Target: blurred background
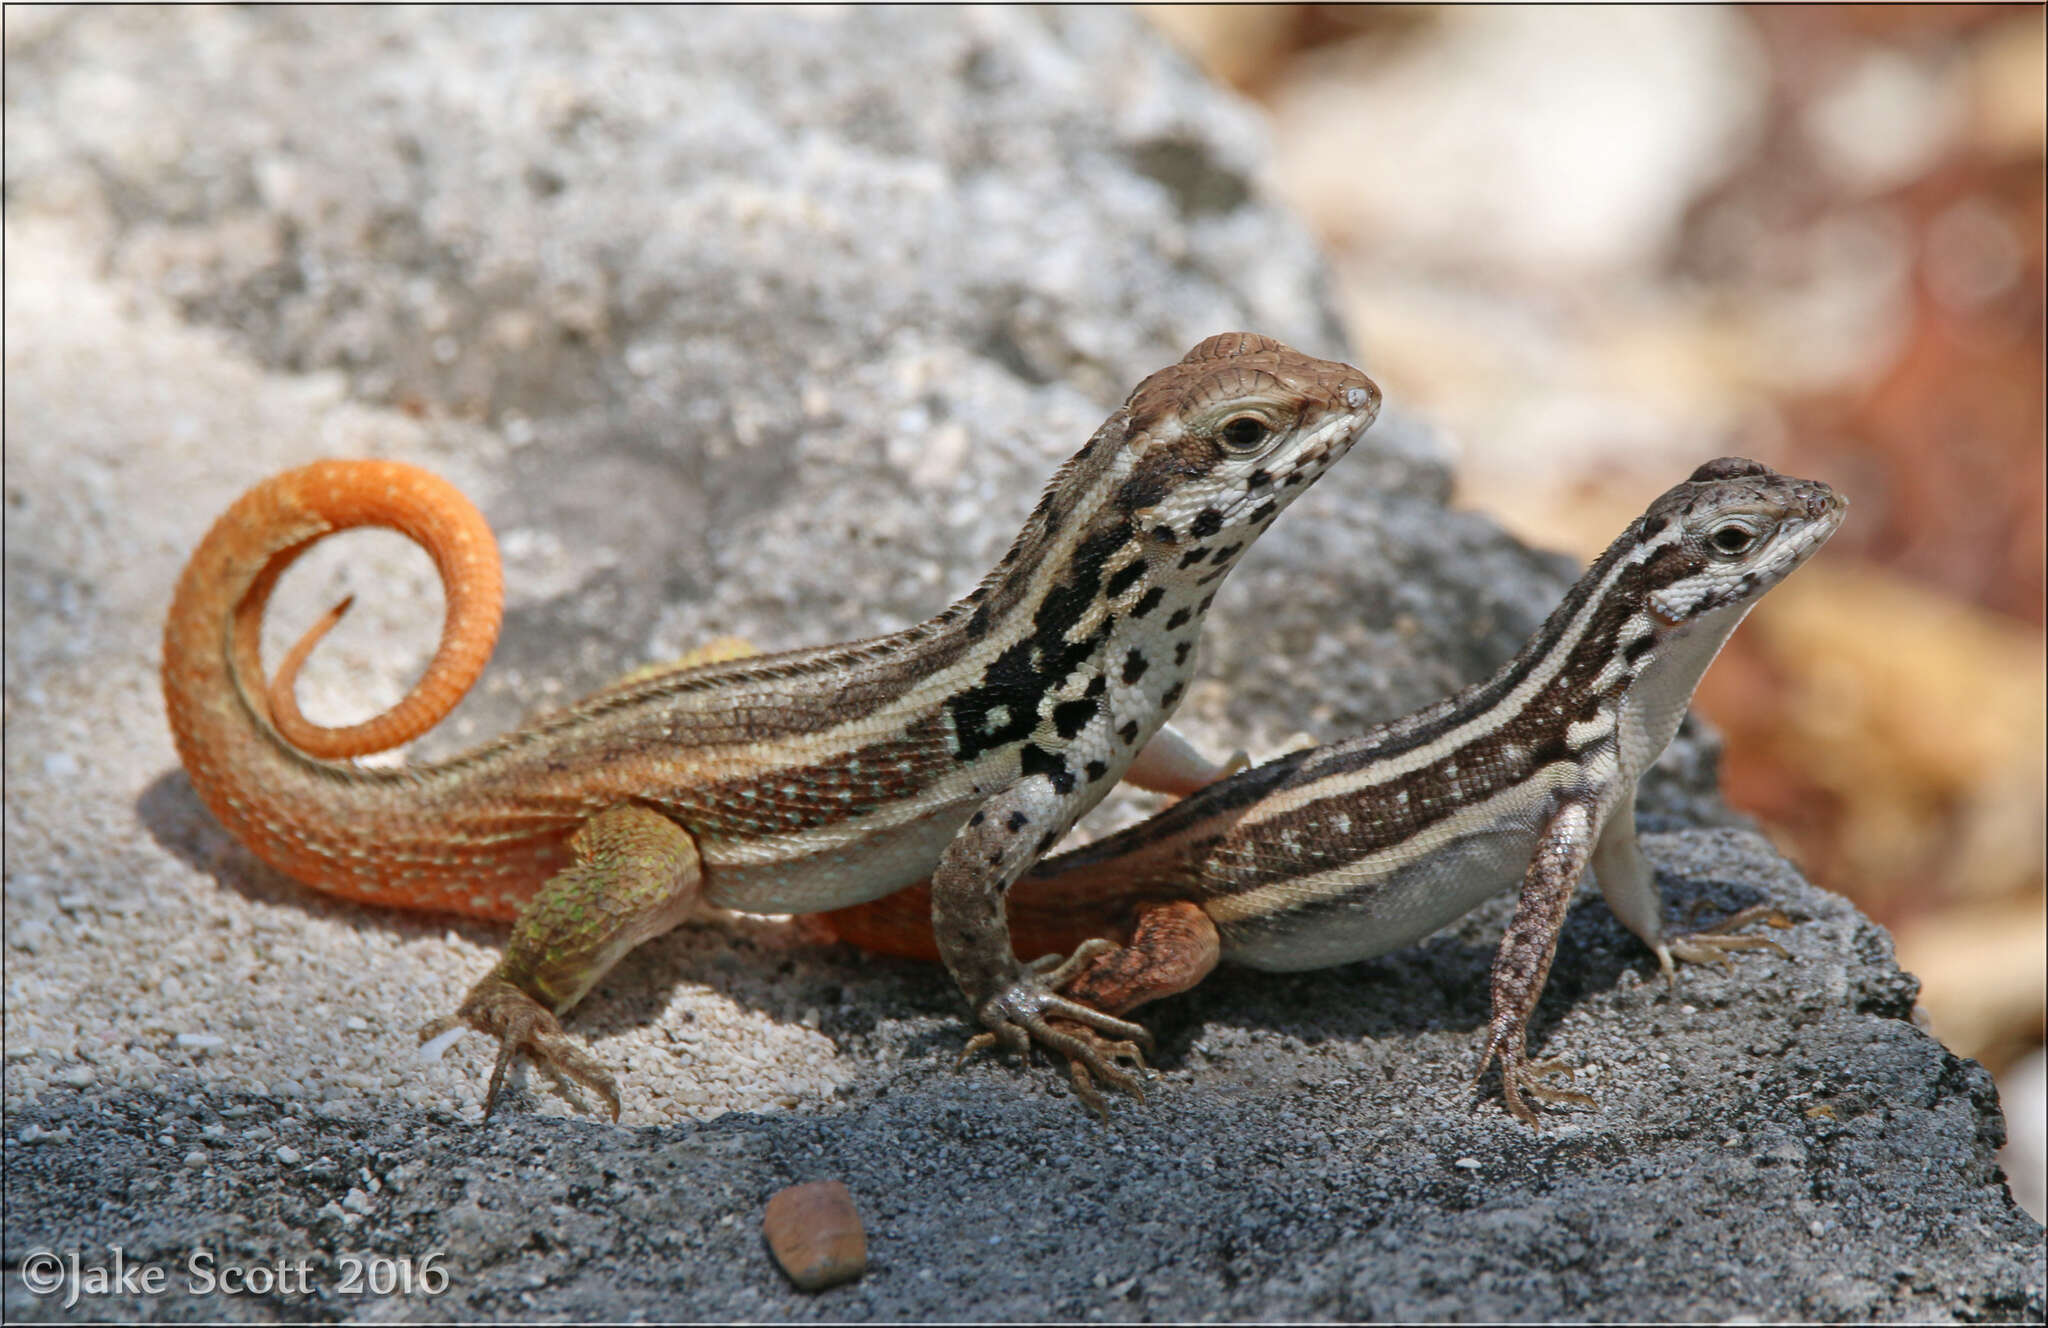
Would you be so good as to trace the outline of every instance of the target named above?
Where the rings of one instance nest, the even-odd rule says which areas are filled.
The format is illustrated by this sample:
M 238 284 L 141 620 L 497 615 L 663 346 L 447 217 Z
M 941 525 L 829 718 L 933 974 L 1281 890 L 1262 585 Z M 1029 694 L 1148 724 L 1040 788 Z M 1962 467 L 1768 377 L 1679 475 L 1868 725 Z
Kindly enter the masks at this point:
M 1737 453 L 1834 484 L 1852 496 L 1852 517 L 1825 554 L 1764 600 L 1707 678 L 1698 704 L 1728 738 L 1724 787 L 1818 883 L 1846 895 L 1895 934 L 1901 965 L 1920 976 L 1929 1030 L 1998 1074 L 2014 1139 L 2014 1189 L 2039 1217 L 2047 915 L 2044 911 L 2044 697 L 2044 126 L 2048 121 L 2042 9 L 1969 4 L 1824 7 L 1161 6 L 1142 11 L 1187 54 L 1268 111 L 1277 150 L 1267 184 L 1309 221 L 1331 256 L 1356 350 L 1389 395 L 1445 427 L 1460 455 L 1460 502 L 1490 512 L 1531 542 L 1590 558 L 1652 497 L 1708 457 Z

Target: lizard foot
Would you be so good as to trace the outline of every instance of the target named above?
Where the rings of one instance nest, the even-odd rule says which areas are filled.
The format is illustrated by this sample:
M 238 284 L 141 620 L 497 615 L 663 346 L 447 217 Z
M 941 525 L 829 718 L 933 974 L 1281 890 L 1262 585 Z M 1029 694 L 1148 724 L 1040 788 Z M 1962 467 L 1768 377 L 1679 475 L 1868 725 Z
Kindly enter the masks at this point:
M 1787 929 L 1795 924 L 1781 910 L 1769 905 L 1758 905 L 1738 912 L 1712 927 L 1667 939 L 1657 953 L 1666 981 L 1675 983 L 1674 960 L 1730 966 L 1729 951 L 1770 950 L 1780 957 L 1790 957 L 1785 948 L 1767 937 L 1726 934 L 1758 922 L 1777 929 Z
M 1066 1026 L 1060 1029 L 1095 1049 L 1101 1057 L 1114 1061 L 1128 1060 L 1140 1072 L 1147 1070 L 1142 1048 L 1132 1040 L 1109 1041 L 1085 1026 L 1058 1021 Z M 1107 1105 L 1095 1084 L 1086 1059 L 1069 1056 L 1069 1080 L 1077 1098 L 1106 1126 L 1110 1123 Z M 1126 1076 L 1126 1081 L 1114 1084 L 1142 1104 L 1148 1101 L 1141 1084 Z
M 486 1094 L 483 1115 L 486 1120 L 492 1114 L 514 1057 L 523 1051 L 561 1087 L 572 1081 L 590 1090 L 603 1100 L 615 1122 L 620 1116 L 621 1100 L 614 1077 L 562 1029 L 556 1017 L 520 988 L 494 973 L 476 983 L 455 1014 L 438 1018 L 420 1030 L 421 1041 L 432 1039 L 461 1024 L 499 1040 L 499 1052 Z
M 1534 1061 L 1527 1060 L 1524 1053 L 1504 1039 L 1496 1037 L 1490 1041 L 1474 1083 L 1474 1087 L 1497 1056 L 1501 1063 L 1503 1095 L 1509 1112 L 1532 1129 L 1540 1129 L 1539 1116 L 1525 1099 L 1524 1094 L 1548 1103 L 1586 1106 L 1597 1109 L 1598 1103 L 1592 1096 L 1569 1089 L 1555 1088 L 1541 1082 L 1544 1078 L 1571 1074 L 1574 1067 L 1557 1057 Z
M 1117 947 L 1112 942 L 1096 939 L 1082 943 L 1064 962 L 1056 954 L 1031 962 L 1008 987 L 980 1005 L 977 1015 L 988 1030 L 971 1038 L 955 1066 L 981 1051 L 1000 1044 L 1027 1058 L 1034 1040 L 1067 1058 L 1078 1096 L 1095 1111 L 1107 1117 L 1094 1083 L 1096 1078 L 1142 1101 L 1145 1097 L 1139 1082 L 1116 1063 L 1119 1057 L 1134 1056 L 1142 1069 L 1142 1049 L 1151 1047 L 1151 1035 L 1144 1028 L 1058 994 L 1059 989 L 1098 956 Z M 1080 1028 L 1070 1032 L 1049 1022 L 1049 1015 Z M 1094 1035 L 1100 1031 L 1122 1040 L 1114 1042 Z

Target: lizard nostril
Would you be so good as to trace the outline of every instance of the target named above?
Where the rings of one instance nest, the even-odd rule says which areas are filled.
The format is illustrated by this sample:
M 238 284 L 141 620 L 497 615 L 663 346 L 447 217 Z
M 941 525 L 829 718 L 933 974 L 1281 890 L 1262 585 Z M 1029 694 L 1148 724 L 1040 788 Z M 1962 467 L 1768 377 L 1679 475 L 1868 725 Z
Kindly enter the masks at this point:
M 1366 389 L 1355 387 L 1346 390 L 1345 399 L 1348 406 L 1353 409 L 1362 409 L 1367 405 L 1370 399 L 1370 395 Z

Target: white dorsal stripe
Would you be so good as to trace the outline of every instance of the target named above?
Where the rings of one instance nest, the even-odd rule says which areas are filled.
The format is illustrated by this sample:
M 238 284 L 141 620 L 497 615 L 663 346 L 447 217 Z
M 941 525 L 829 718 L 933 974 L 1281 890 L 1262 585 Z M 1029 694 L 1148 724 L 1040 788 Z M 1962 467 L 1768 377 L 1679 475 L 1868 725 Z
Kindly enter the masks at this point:
M 1613 713 L 1604 708 L 1589 720 L 1575 722 L 1567 726 L 1565 736 L 1567 747 L 1576 752 L 1612 734 L 1615 727 Z
M 1585 781 L 1585 773 L 1575 761 L 1557 761 L 1536 769 L 1524 780 L 1499 790 L 1481 803 L 1470 804 L 1396 842 L 1312 875 L 1296 878 L 1283 877 L 1243 892 L 1205 898 L 1202 907 L 1220 925 L 1252 921 L 1359 894 L 1361 882 L 1387 877 L 1407 866 L 1427 859 L 1451 843 L 1474 834 L 1498 832 L 1504 825 L 1517 824 L 1516 813 L 1526 814 L 1529 808 Z
M 1277 792 L 1259 803 L 1242 820 L 1244 825 L 1258 824 L 1320 799 L 1349 795 L 1387 784 L 1434 764 L 1515 721 L 1537 695 L 1551 685 L 1603 606 L 1617 579 L 1678 536 L 1675 523 L 1660 536 L 1639 543 L 1613 564 L 1545 656 L 1499 703 L 1426 744 L 1393 757 Z M 1372 740 L 1368 737 L 1357 742 L 1337 744 L 1328 750 L 1335 759 Z

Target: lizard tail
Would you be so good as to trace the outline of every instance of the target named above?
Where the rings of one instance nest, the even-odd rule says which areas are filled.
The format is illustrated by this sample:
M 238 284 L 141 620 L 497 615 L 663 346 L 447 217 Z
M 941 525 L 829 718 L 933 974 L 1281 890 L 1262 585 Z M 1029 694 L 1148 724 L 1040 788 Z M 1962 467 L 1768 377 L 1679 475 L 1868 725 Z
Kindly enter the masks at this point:
M 274 865 L 312 883 L 332 875 L 332 865 L 283 825 L 277 800 L 316 783 L 335 794 L 334 771 L 310 767 L 391 748 L 428 730 L 446 714 L 480 675 L 495 642 L 502 610 L 502 578 L 495 540 L 481 514 L 452 485 L 417 467 L 390 460 L 321 461 L 271 477 L 241 496 L 210 529 L 181 573 L 164 628 L 162 678 L 169 721 L 182 762 L 215 817 Z M 295 648 L 274 685 L 264 686 L 259 636 L 267 601 L 284 571 L 322 537 L 363 525 L 390 528 L 414 540 L 433 558 L 443 582 L 446 610 L 439 650 L 418 683 L 394 707 L 363 723 L 329 729 L 304 720 L 289 695 L 298 664 L 340 613 L 334 610 Z
M 1025 877 L 1008 894 L 1008 915 L 1012 949 L 1023 962 L 1048 954 L 1069 955 L 1081 942 L 1098 937 L 1124 943 L 1131 934 L 1130 899 L 1118 900 L 1113 893 L 1091 897 L 1065 882 Z M 933 934 L 930 886 L 927 881 L 868 902 L 817 914 L 837 939 L 868 951 L 929 962 L 940 962 Z
M 167 688 L 182 645 L 203 642 L 226 621 L 232 681 L 287 742 L 307 756 L 335 761 L 390 749 L 421 735 L 446 715 L 480 675 L 494 646 L 502 614 L 502 575 L 495 540 L 481 513 L 451 485 L 425 470 L 398 461 L 321 461 L 275 476 L 247 492 L 217 521 L 185 567 L 166 626 L 165 665 Z M 364 525 L 395 529 L 423 547 L 437 565 L 446 601 L 443 635 L 434 658 L 415 687 L 395 705 L 364 723 L 326 728 L 302 718 L 291 692 L 299 665 L 349 604 L 348 599 L 312 628 L 287 657 L 275 680 L 258 701 L 260 628 L 268 599 L 282 573 L 321 537 Z

